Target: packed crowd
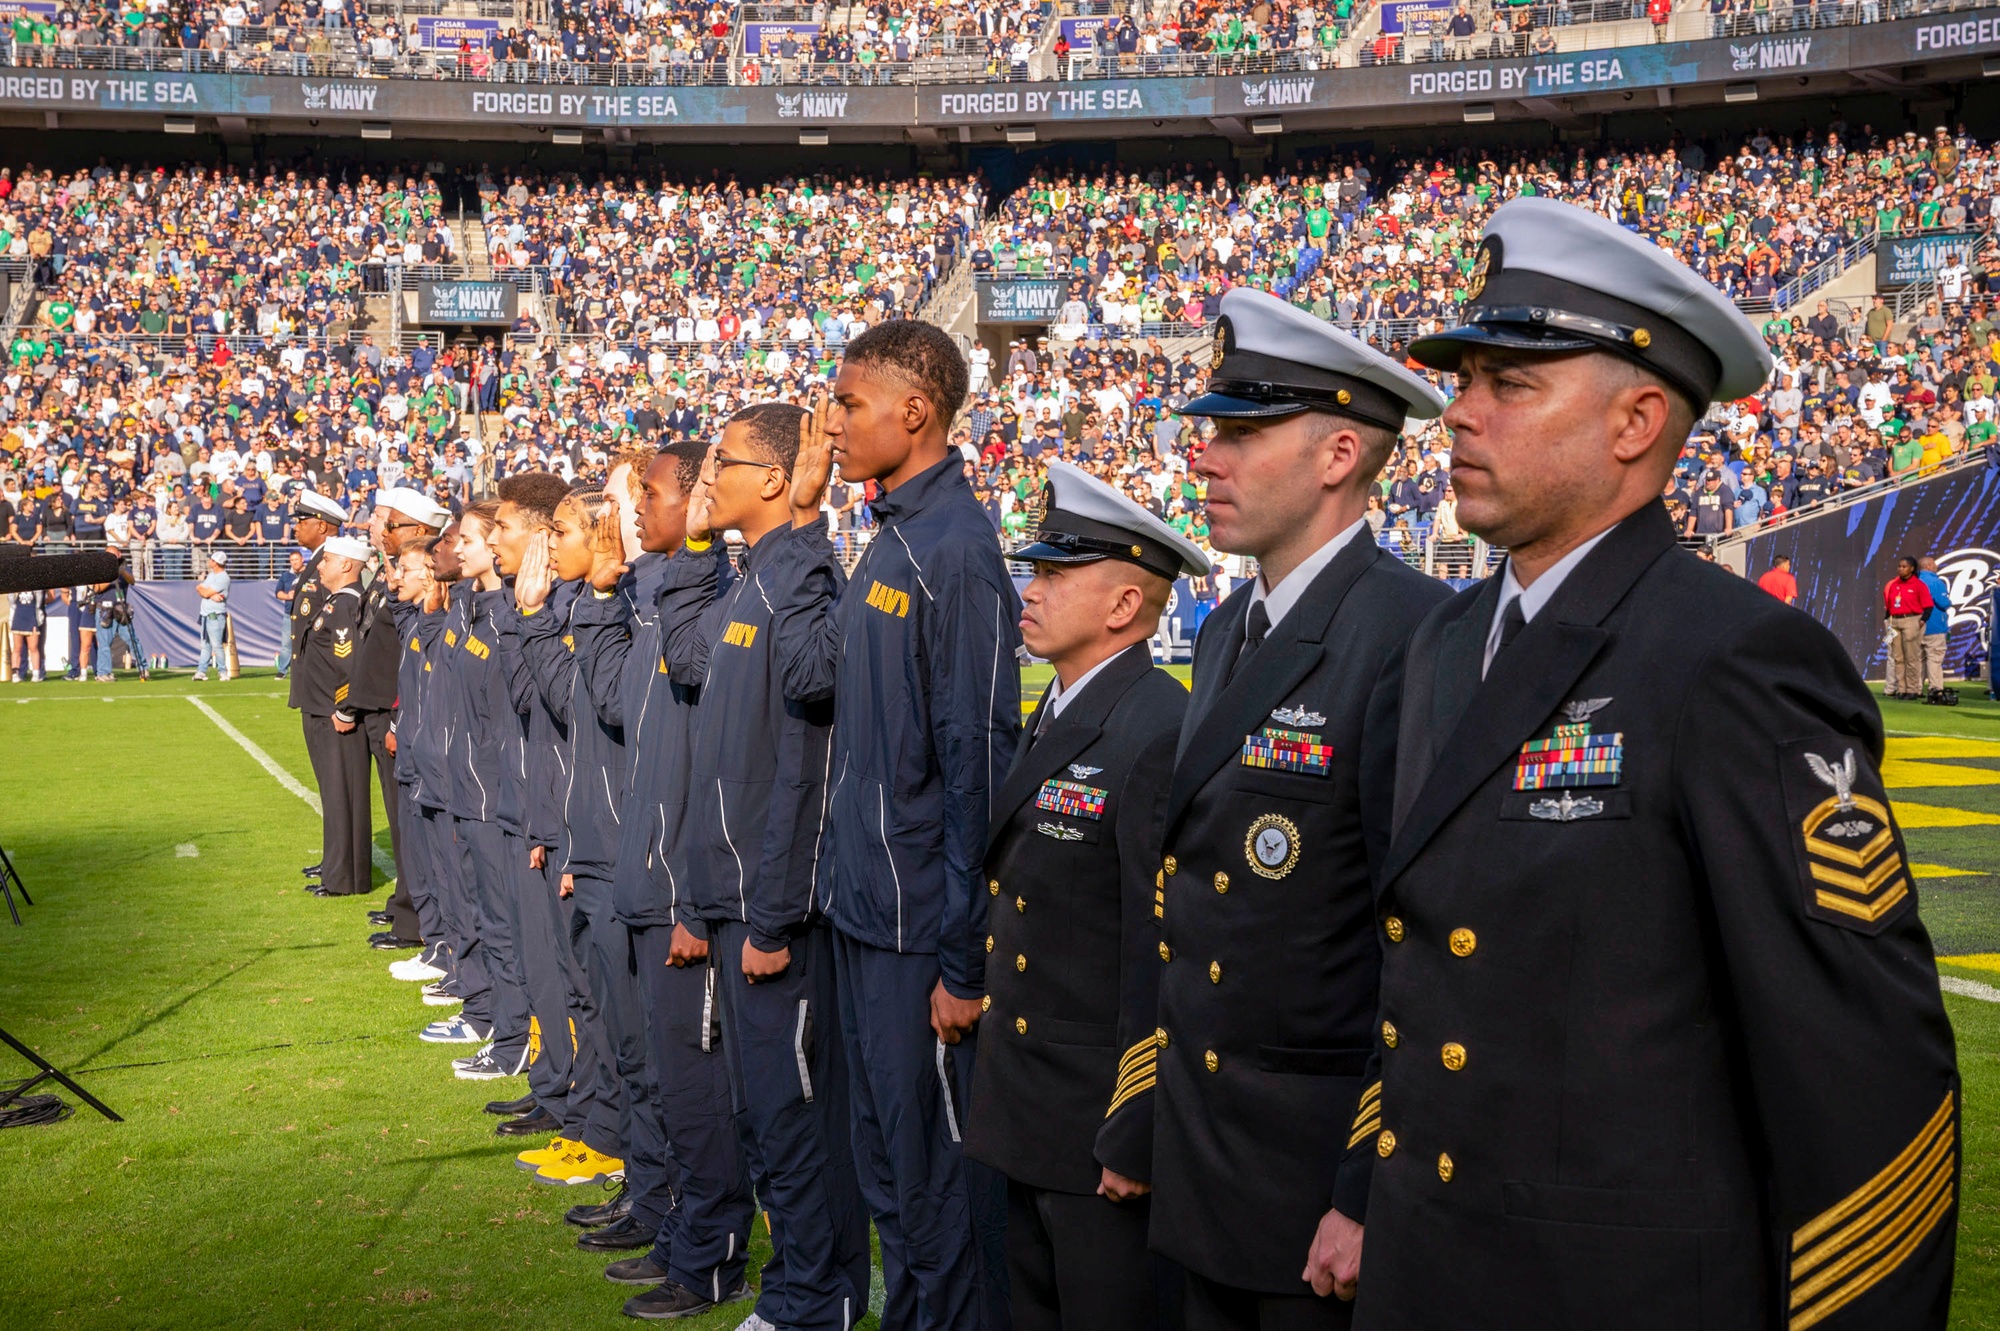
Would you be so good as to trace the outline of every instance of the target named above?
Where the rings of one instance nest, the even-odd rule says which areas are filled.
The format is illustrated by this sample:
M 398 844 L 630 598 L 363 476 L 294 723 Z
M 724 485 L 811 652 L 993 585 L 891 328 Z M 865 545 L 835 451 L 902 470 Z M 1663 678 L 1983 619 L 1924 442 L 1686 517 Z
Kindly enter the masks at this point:
M 0 176 L 0 255 L 32 265 L 42 284 L 0 383 L 0 535 L 37 544 L 110 540 L 134 548 L 142 574 L 197 576 L 218 547 L 238 577 L 277 573 L 291 493 L 309 487 L 365 511 L 378 489 L 411 485 L 456 511 L 507 473 L 540 468 L 588 480 L 622 444 L 707 436 L 733 411 L 756 400 L 800 400 L 860 331 L 911 312 L 961 253 L 982 273 L 1071 276 L 1074 287 L 1047 338 L 970 349 L 971 391 L 955 432 L 996 529 L 1011 539 L 1031 524 L 1048 460 L 1064 456 L 1116 481 L 1197 541 L 1205 534 L 1201 483 L 1187 471 L 1203 432 L 1175 410 L 1202 389 L 1212 305 L 1230 285 L 1262 286 L 1387 346 L 1455 317 L 1481 221 L 1502 198 L 1529 192 L 1577 200 L 1654 237 L 1735 296 L 1762 297 L 1860 237 L 1987 228 L 1994 182 L 1991 146 L 1957 136 L 1835 130 L 1810 144 L 1759 133 L 1713 160 L 1696 144 L 1505 164 L 1473 154 L 1391 165 L 1364 158 L 1238 181 L 1205 173 L 1037 177 L 991 214 L 979 178 L 799 178 L 763 185 L 488 175 L 479 178 L 488 252 L 496 268 L 539 268 L 554 338 L 531 318 L 474 346 L 398 348 L 356 325 L 366 267 L 399 252 L 414 263 L 452 253 L 436 182 L 414 171 L 336 181 L 300 173 L 113 169 Z M 1778 370 L 1762 396 L 1717 407 L 1692 442 L 1670 497 L 1685 535 L 1708 538 L 1992 443 L 1999 361 L 1985 247 L 1948 260 L 1925 307 L 1899 321 L 1885 303 L 1763 318 Z M 1447 436 L 1436 426 L 1413 434 L 1384 473 L 1372 516 L 1382 542 L 1450 577 L 1478 574 L 1483 553 L 1456 523 Z M 828 515 L 850 557 L 866 542 L 871 494 L 835 485 Z
M 1146 178 L 1121 172 L 1039 177 L 1004 200 L 972 256 L 975 272 L 1068 278 L 1071 297 L 1057 317 L 1058 327 L 1203 326 L 1226 287 L 1245 283 L 1275 292 L 1349 327 L 1402 341 L 1456 315 L 1485 217 L 1505 199 L 1527 193 L 1581 203 L 1653 236 L 1731 296 L 1770 299 L 1781 287 L 1861 236 L 1987 227 L 1995 170 L 1990 147 L 1941 134 L 1880 137 L 1862 126 L 1853 152 L 1843 125 L 1818 141 L 1776 137 L 1763 130 L 1712 163 L 1700 145 L 1545 158 L 1424 160 L 1387 166 L 1366 158 L 1231 184 L 1225 177 Z

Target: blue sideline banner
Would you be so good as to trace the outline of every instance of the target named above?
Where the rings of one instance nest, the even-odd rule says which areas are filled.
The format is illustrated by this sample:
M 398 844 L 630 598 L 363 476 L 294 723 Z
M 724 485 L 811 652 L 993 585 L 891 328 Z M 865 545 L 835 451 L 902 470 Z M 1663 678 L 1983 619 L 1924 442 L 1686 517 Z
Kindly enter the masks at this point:
M 1968 649 L 1987 638 L 1995 588 L 2000 586 L 2000 465 L 1967 468 L 1893 489 L 1848 508 L 1752 537 L 1745 543 L 1746 576 L 1755 579 L 1769 569 L 1776 556 L 1790 555 L 1799 588 L 1798 606 L 1834 632 L 1866 678 L 1880 678 L 1886 670 L 1882 592 L 1902 556 L 1934 555 L 1953 604 L 1945 669 L 1953 676 L 1961 672 Z
M 153 581 L 134 584 L 130 598 L 135 628 L 145 653 L 165 656 L 170 667 L 193 668 L 200 659 L 199 599 L 194 581 Z M 240 667 L 270 667 L 276 662 L 282 638 L 288 629 L 286 615 L 276 597 L 276 580 L 237 580 L 231 581 L 228 602 Z

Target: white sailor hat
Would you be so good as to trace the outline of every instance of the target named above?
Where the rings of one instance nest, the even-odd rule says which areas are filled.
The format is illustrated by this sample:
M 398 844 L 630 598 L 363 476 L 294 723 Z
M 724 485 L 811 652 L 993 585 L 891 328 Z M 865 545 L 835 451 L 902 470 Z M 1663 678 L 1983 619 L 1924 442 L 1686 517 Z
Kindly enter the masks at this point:
M 364 540 L 352 537 L 336 536 L 327 539 L 320 547 L 320 554 L 330 554 L 365 563 L 370 557 L 370 548 Z
M 1407 416 L 1430 420 L 1444 412 L 1445 400 L 1428 382 L 1364 342 L 1301 309 L 1264 292 L 1237 286 L 1223 295 L 1213 339 L 1206 393 L 1180 409 L 1181 415 L 1248 418 L 1285 416 L 1308 410 L 1331 412 L 1400 432 Z
M 1045 513 L 1035 540 L 1011 552 L 1012 559 L 1061 564 L 1085 563 L 1110 558 L 1128 561 L 1170 580 L 1184 572 L 1198 577 L 1210 571 L 1209 555 L 1154 514 L 1073 464 L 1058 460 L 1049 463 Z
M 1550 353 L 1598 350 L 1620 355 L 1656 373 L 1688 395 L 1699 412 L 1712 401 L 1732 401 L 1758 391 L 1768 380 L 1773 358 L 1759 333 L 1727 297 L 1670 253 L 1644 237 L 1583 208 L 1539 197 L 1523 197 L 1507 202 L 1490 217 L 1468 284 L 1462 326 L 1415 340 L 1412 357 L 1436 369 L 1455 370 L 1467 346 L 1491 346 Z
M 337 524 L 345 523 L 349 517 L 347 510 L 339 504 L 311 489 L 302 489 L 295 495 L 293 517 L 315 517 Z
M 442 528 L 450 519 L 449 511 L 418 490 L 407 487 L 392 487 L 382 491 L 376 498 L 375 505 L 398 512 L 427 527 Z

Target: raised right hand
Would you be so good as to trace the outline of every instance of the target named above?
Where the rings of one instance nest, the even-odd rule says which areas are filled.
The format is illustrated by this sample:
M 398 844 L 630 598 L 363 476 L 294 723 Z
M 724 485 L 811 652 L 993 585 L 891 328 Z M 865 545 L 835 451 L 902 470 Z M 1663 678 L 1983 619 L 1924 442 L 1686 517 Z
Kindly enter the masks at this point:
M 817 391 L 810 397 L 807 415 L 801 420 L 799 450 L 793 467 L 790 500 L 794 528 L 822 521 L 821 504 L 830 479 L 832 466 L 832 446 L 827 427 L 834 405 L 824 391 Z
M 716 472 L 716 458 L 720 443 L 712 444 L 704 457 L 696 482 L 689 494 L 685 530 L 686 540 L 702 542 L 711 540 L 713 535 L 711 528 L 712 496 Z
M 540 532 L 530 537 L 515 579 L 515 597 L 517 608 L 525 614 L 539 609 L 547 602 L 553 584 L 553 574 L 549 532 Z

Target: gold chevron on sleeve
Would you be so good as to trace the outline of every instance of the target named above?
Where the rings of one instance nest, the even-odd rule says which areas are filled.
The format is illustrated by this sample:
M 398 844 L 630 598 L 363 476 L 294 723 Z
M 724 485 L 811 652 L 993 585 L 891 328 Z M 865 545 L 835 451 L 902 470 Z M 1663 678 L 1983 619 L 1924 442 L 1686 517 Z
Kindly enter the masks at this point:
M 1353 1123 L 1352 1132 L 1348 1145 L 1349 1149 L 1376 1135 L 1381 1127 L 1381 1089 L 1382 1083 L 1378 1080 L 1365 1089 L 1359 1099 L 1357 1113 Z
M 1789 1331 L 1805 1331 L 1872 1289 L 1906 1260 L 1937 1227 L 1953 1206 L 1956 1144 L 1955 1094 L 1948 1091 L 1941 1105 L 1918 1135 L 1876 1175 L 1793 1233 Z
M 1132 1046 L 1121 1056 L 1114 1093 L 1106 1117 L 1110 1117 L 1133 1098 L 1151 1090 L 1156 1083 L 1158 1042 L 1156 1034 L 1150 1034 Z

